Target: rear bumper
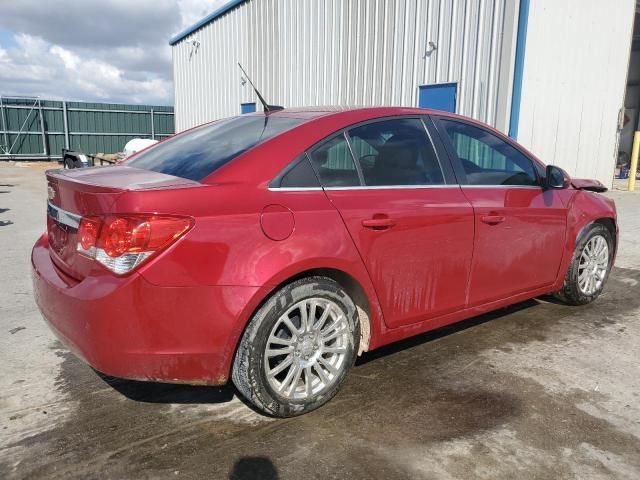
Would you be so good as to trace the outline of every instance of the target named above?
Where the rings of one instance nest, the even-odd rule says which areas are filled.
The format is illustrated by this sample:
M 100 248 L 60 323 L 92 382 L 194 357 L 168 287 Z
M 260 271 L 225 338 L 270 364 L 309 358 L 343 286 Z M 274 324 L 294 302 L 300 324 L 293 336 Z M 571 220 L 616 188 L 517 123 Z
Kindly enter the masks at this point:
M 79 282 L 72 282 L 61 274 L 50 258 L 46 233 L 38 241 L 32 251 L 32 274 L 35 300 L 45 319 L 58 338 L 75 354 L 98 371 L 117 377 L 140 380 L 220 385 L 227 382 L 237 340 L 242 331 L 251 301 L 259 287 L 210 286 L 172 287 L 153 285 L 138 273 L 120 278 L 106 272 L 89 276 Z

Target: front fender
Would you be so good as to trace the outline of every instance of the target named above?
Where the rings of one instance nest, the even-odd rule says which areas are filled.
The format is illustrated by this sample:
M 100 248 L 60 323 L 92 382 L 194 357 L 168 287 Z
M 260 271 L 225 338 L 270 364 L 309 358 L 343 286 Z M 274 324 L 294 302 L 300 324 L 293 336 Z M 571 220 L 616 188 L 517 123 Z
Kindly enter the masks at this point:
M 567 223 L 565 247 L 563 254 L 561 265 L 554 288 L 559 290 L 562 286 L 567 272 L 576 246 L 582 237 L 586 232 L 586 228 L 591 224 L 597 221 L 604 220 L 610 220 L 613 224 L 615 229 L 614 240 L 614 259 L 617 251 L 618 235 L 617 213 L 614 201 L 602 195 L 588 191 L 582 190 L 577 190 L 571 197 L 567 205 Z

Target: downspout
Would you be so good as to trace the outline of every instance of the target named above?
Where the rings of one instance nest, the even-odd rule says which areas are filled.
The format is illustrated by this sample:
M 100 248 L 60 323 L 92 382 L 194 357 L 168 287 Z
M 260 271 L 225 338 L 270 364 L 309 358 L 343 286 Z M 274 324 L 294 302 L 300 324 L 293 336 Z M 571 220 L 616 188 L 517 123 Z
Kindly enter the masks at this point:
M 509 130 L 509 137 L 517 140 L 521 100 L 526 42 L 530 0 L 520 0 L 516 46 L 514 73 Z

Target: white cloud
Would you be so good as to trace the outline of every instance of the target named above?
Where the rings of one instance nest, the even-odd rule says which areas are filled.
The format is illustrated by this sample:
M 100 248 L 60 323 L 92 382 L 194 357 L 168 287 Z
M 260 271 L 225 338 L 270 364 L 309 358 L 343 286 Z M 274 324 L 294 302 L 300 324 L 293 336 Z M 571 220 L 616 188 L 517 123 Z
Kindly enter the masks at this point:
M 10 45 L 3 45 L 0 37 L 0 94 L 39 96 L 43 98 L 130 103 L 173 104 L 173 91 L 171 69 L 171 53 L 168 42 L 171 37 L 223 5 L 227 0 L 113 0 L 91 1 L 57 0 L 53 2 L 43 2 L 39 0 L 21 0 L 17 2 L 0 2 L 0 30 L 12 32 L 14 37 Z
M 229 1 L 225 0 L 177 0 L 177 2 L 181 16 L 181 29 L 185 28 L 197 22 Z

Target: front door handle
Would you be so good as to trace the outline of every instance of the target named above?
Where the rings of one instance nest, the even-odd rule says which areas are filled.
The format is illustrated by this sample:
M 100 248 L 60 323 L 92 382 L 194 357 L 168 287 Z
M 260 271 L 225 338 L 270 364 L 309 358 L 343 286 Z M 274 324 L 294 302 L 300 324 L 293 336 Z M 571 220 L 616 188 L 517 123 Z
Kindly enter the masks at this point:
M 372 229 L 377 230 L 382 230 L 387 229 L 392 227 L 396 224 L 392 219 L 388 218 L 375 218 L 369 219 L 362 220 L 362 226 Z
M 505 216 L 501 215 L 497 215 L 492 214 L 488 215 L 485 215 L 481 216 L 481 221 L 487 224 L 491 225 L 495 225 L 501 223 L 505 221 Z

